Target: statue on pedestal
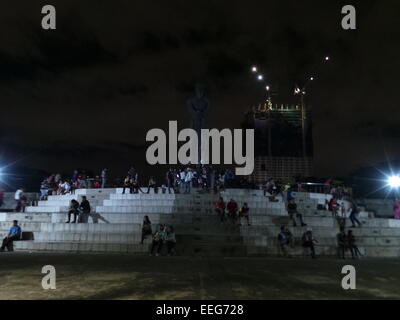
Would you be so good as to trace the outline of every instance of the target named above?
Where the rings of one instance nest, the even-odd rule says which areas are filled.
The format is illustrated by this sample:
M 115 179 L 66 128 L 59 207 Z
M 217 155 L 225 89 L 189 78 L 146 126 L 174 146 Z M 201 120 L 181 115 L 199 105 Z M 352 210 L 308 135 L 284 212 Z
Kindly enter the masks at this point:
M 191 122 L 192 127 L 198 134 L 200 138 L 201 129 L 205 129 L 205 119 L 206 113 L 209 107 L 209 101 L 205 94 L 205 86 L 201 84 L 197 84 L 195 88 L 195 96 L 189 99 L 187 105 L 191 116 L 192 124 Z
M 206 96 L 205 91 L 205 86 L 202 84 L 196 84 L 195 91 L 195 96 L 189 99 L 187 105 L 189 112 L 191 116 L 191 127 L 197 132 L 198 140 L 199 151 L 198 155 L 199 159 L 199 163 L 201 163 L 201 148 L 202 144 L 201 137 L 201 129 L 205 129 L 206 123 L 206 113 L 209 108 L 209 101 Z

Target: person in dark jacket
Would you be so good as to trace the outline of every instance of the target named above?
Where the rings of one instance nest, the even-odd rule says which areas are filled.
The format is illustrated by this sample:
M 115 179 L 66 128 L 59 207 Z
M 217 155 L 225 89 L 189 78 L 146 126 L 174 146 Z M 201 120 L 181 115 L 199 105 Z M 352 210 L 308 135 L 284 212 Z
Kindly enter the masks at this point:
M 80 217 L 79 222 L 87 223 L 91 211 L 91 207 L 89 201 L 88 201 L 86 196 L 82 196 L 82 200 L 80 205 L 79 207 L 80 213 Z
M 339 258 L 344 259 L 345 259 L 345 252 L 347 248 L 347 237 L 345 232 L 343 228 L 342 227 L 340 231 L 337 235 L 337 242 L 338 248 Z
M 304 223 L 302 216 L 303 215 L 299 213 L 297 209 L 297 205 L 294 200 L 293 198 L 292 200 L 290 200 L 287 206 L 287 211 L 289 215 L 290 220 L 294 221 L 293 222 L 293 226 L 295 227 L 297 226 L 296 221 L 294 216 L 296 215 L 300 222 L 302 227 L 305 226 L 307 226 L 308 225 Z
M 167 227 L 166 238 L 167 250 L 167 254 L 170 255 L 174 254 L 175 252 L 176 239 L 174 230 L 173 226 L 169 226 Z
M 309 248 L 311 252 L 311 256 L 314 260 L 316 257 L 314 244 L 318 242 L 313 236 L 312 232 L 313 231 L 309 230 L 305 232 L 302 237 L 302 244 L 304 248 Z
M 347 245 L 350 250 L 353 259 L 355 259 L 361 257 L 362 255 L 356 244 L 356 240 L 354 235 L 353 234 L 352 230 L 348 230 L 347 237 Z
M 152 229 L 151 222 L 148 216 L 146 215 L 143 220 L 142 231 L 142 233 L 141 242 L 139 243 L 143 244 L 144 240 L 147 236 L 152 234 Z
M 79 202 L 74 199 L 72 199 L 70 203 L 70 207 L 68 213 L 68 221 L 65 223 L 70 223 L 72 213 L 74 215 L 74 219 L 72 223 L 76 223 L 76 220 L 79 214 Z

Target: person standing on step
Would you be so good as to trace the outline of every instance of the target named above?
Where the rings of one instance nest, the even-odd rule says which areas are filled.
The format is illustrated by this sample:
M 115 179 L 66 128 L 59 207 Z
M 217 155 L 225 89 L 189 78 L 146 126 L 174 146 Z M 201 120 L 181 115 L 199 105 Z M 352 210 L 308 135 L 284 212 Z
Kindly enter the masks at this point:
M 13 224 L 8 234 L 3 240 L 0 250 L 2 253 L 7 247 L 8 251 L 13 251 L 13 241 L 17 240 L 21 238 L 21 229 L 18 225 L 18 221 L 14 219 Z
M 353 260 L 354 259 L 361 257 L 362 255 L 356 244 L 356 240 L 354 235 L 353 234 L 352 230 L 348 230 L 347 237 L 347 245 L 351 252 Z
M 80 205 L 79 207 L 81 214 L 80 212 L 80 217 L 79 222 L 83 223 L 87 223 L 88 221 L 91 210 L 91 207 L 89 201 L 88 201 L 86 196 L 82 196 L 82 200 Z
M 194 177 L 193 170 L 192 172 L 191 168 L 187 168 L 186 170 L 185 179 L 185 194 L 190 194 L 191 192 L 192 185 L 192 181 Z
M 158 230 L 156 232 L 153 236 L 153 241 L 151 246 L 150 255 L 151 257 L 153 254 L 154 249 L 156 249 L 156 256 L 160 256 L 159 255 L 161 252 L 164 242 L 166 238 L 165 226 L 161 224 L 158 226 Z
M 137 177 L 137 173 L 135 168 L 133 167 L 135 166 L 131 166 L 127 173 L 127 176 L 129 176 L 129 178 L 134 179 L 138 178 Z
M 143 244 L 144 240 L 147 236 L 152 234 L 152 229 L 151 222 L 148 216 L 146 216 L 148 215 L 144 216 L 142 227 L 142 231 L 141 242 L 139 243 Z
M 179 193 L 184 193 L 185 184 L 186 174 L 186 170 L 182 169 L 181 170 L 179 174 L 179 182 L 180 180 L 179 187 Z
M 222 197 L 221 196 L 217 202 L 216 202 L 215 206 L 215 210 L 218 215 L 220 219 L 220 221 L 222 224 L 225 220 L 225 213 L 226 205 Z
M 339 233 L 337 235 L 337 241 L 339 258 L 341 259 L 345 259 L 345 252 L 347 248 L 347 237 L 343 227 L 341 228 Z
M 245 218 L 247 222 L 247 225 L 250 226 L 249 217 L 249 212 L 250 208 L 249 208 L 247 203 L 245 202 L 241 208 L 240 207 L 239 214 L 239 223 L 241 226 L 241 218 Z
M 346 207 L 344 201 L 342 201 L 342 202 L 339 206 L 337 218 L 338 223 L 340 228 L 343 229 L 341 228 L 345 229 L 346 223 L 346 211 L 347 213 Z
M 171 192 L 171 188 L 174 192 L 174 184 L 175 176 L 173 171 L 171 167 L 167 172 L 166 175 L 166 182 L 169 195 Z
M 287 206 L 287 211 L 289 215 L 290 220 L 294 221 L 293 222 L 293 226 L 295 227 L 297 226 L 295 218 L 295 215 L 299 220 L 300 222 L 302 227 L 306 226 L 308 225 L 304 223 L 302 216 L 297 210 L 297 204 L 296 204 L 294 199 L 290 200 Z
M 101 182 L 102 180 L 101 188 L 103 189 L 107 186 L 108 178 L 108 169 L 106 168 L 104 168 L 101 173 Z
M 79 202 L 74 199 L 72 199 L 70 203 L 70 205 L 68 213 L 68 221 L 66 221 L 66 223 L 70 223 L 71 219 L 71 215 L 74 215 L 74 219 L 72 223 L 76 223 L 76 220 L 79 214 Z
M 315 247 L 314 248 L 315 243 L 318 243 L 318 241 L 314 238 L 311 230 L 309 230 L 305 232 L 302 237 L 302 245 L 305 249 L 309 248 L 311 253 L 311 257 L 314 259 L 316 258 Z
M 170 256 L 172 253 L 175 254 L 175 250 L 176 240 L 175 234 L 173 226 L 171 226 L 171 225 L 167 227 L 166 237 L 167 251 L 168 256 Z
M 356 227 L 355 223 L 357 223 L 361 228 L 362 224 L 358 219 L 357 217 L 359 212 L 357 206 L 357 205 L 354 199 L 350 199 L 350 208 L 351 212 L 349 217 L 352 223 L 352 228 L 354 228 Z
M 16 202 L 15 212 L 21 212 L 21 210 L 24 211 L 23 208 L 24 189 L 21 186 L 20 189 L 19 187 L 15 193 L 14 198 Z

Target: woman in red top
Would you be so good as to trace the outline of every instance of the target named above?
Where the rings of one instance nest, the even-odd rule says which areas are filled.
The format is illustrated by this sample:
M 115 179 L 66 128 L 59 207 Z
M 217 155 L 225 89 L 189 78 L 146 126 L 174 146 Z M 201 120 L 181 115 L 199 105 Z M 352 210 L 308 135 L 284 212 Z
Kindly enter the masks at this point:
M 228 215 L 231 220 L 233 224 L 235 224 L 237 220 L 237 216 L 238 206 L 236 202 L 232 199 L 231 199 L 227 206 Z
M 225 202 L 224 202 L 222 197 L 221 196 L 217 202 L 216 202 L 215 206 L 215 210 L 220 218 L 221 223 L 223 223 L 225 220 L 225 212 L 226 206 Z

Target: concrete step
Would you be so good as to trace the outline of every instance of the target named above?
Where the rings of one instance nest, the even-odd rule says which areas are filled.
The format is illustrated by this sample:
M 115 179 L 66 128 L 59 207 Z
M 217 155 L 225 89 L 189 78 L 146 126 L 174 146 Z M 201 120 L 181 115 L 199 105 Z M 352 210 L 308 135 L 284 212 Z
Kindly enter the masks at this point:
M 14 246 L 15 250 L 22 251 L 42 251 L 65 252 L 72 252 L 76 253 L 81 252 L 105 252 L 128 253 L 133 253 L 144 254 L 149 252 L 149 245 L 145 244 L 141 245 L 142 244 L 112 243 L 94 243 L 86 242 L 88 243 L 60 242 L 47 242 L 25 241 L 15 241 Z
M 49 213 L 21 213 L 7 212 L 9 213 L 0 212 L 0 222 L 10 222 L 10 224 L 13 220 L 17 220 L 20 222 L 51 222 L 52 215 Z
M 50 213 L 67 212 L 69 207 L 69 206 L 29 206 L 31 207 L 26 207 L 26 213 Z

